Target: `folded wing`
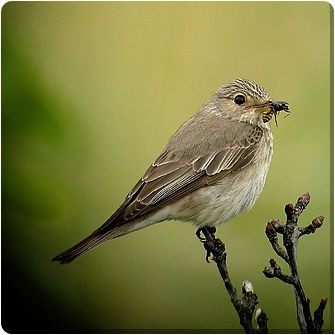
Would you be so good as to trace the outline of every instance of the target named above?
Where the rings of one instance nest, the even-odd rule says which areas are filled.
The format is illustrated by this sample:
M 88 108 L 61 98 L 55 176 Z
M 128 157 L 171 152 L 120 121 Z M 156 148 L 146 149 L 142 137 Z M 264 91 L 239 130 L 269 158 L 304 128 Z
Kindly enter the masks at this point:
M 97 230 L 102 231 L 108 230 L 109 226 L 114 224 L 118 225 L 154 211 L 166 205 L 174 202 L 186 195 L 200 188 L 214 183 L 225 175 L 236 171 L 243 168 L 251 163 L 254 158 L 263 134 L 262 128 L 253 126 L 245 127 L 244 124 L 243 131 L 230 142 L 232 144 L 220 148 L 219 143 L 213 143 L 210 145 L 201 145 L 195 150 L 189 150 L 189 152 L 197 152 L 196 156 L 189 154 L 187 150 L 173 151 L 168 147 L 155 161 L 148 169 L 132 190 L 126 197 L 125 201 L 109 220 Z

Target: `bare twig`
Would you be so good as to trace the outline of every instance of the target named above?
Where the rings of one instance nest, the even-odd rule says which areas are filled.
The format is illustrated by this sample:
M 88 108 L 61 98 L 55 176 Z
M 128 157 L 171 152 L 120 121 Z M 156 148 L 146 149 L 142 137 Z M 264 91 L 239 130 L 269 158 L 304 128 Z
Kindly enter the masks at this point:
M 279 244 L 277 236 L 277 233 L 283 234 L 284 228 L 284 226 L 282 222 L 278 220 L 276 221 L 274 220 L 270 222 L 269 221 L 266 227 L 265 232 L 272 246 L 276 253 L 288 263 L 289 260 L 286 252 Z
M 270 259 L 269 264 L 270 262 L 270 267 L 266 267 L 263 271 L 264 275 L 269 278 L 273 278 L 275 277 L 283 281 L 284 282 L 291 284 L 294 284 L 294 278 L 283 273 L 281 269 L 274 259 Z
M 298 198 L 296 205 L 291 204 L 285 205 L 286 221 L 284 226 L 279 220 L 269 222 L 266 227 L 266 234 L 275 252 L 289 264 L 291 276 L 284 274 L 275 260 L 270 259 L 270 267 L 266 267 L 263 272 L 267 277 L 271 278 L 275 277 L 286 283 L 293 285 L 295 290 L 297 310 L 297 317 L 301 333 L 311 333 L 320 332 L 323 322 L 322 317 L 325 304 L 321 306 L 321 302 L 318 309 L 314 314 L 314 322 L 310 310 L 310 301 L 306 296 L 300 281 L 297 264 L 297 253 L 298 241 L 301 236 L 314 233 L 316 229 L 322 226 L 324 219 L 323 215 L 315 218 L 309 226 L 302 228 L 298 226 L 298 218 L 310 202 L 310 195 L 307 193 Z M 286 251 L 280 246 L 277 237 L 277 233 L 283 234 L 283 243 Z
M 240 321 L 240 323 L 246 333 L 254 333 L 255 331 L 252 324 L 252 319 L 257 303 L 257 296 L 254 292 L 252 284 L 248 281 L 244 281 L 242 285 L 242 292 L 243 296 L 240 300 L 237 295 L 236 290 L 229 276 L 226 260 L 227 256 L 224 245 L 221 240 L 215 237 L 215 228 L 204 227 L 198 230 L 196 234 L 206 249 L 206 261 L 209 262 L 210 254 L 216 264 L 227 291 L 229 294 L 234 307 L 238 314 Z M 267 333 L 267 320 L 268 320 L 264 311 L 262 311 L 262 314 L 259 319 L 256 319 L 258 324 L 258 332 L 263 333 Z M 201 233 L 206 237 L 201 238 Z
M 258 308 L 255 313 L 255 315 L 258 327 L 257 326 L 259 333 L 264 333 L 262 334 L 268 333 L 268 329 L 267 324 L 268 319 L 266 313 L 260 308 Z
M 317 229 L 321 227 L 324 221 L 324 217 L 323 216 L 319 216 L 313 220 L 312 221 L 312 222 L 309 226 L 301 228 L 299 228 L 300 233 L 299 237 L 303 236 L 304 235 L 310 234 L 315 232 L 316 230 Z
M 320 302 L 319 306 L 318 307 L 314 313 L 314 323 L 316 330 L 317 333 L 321 333 L 323 324 L 324 322 L 323 317 L 323 313 L 325 308 L 328 301 L 328 299 L 327 297 L 323 297 Z

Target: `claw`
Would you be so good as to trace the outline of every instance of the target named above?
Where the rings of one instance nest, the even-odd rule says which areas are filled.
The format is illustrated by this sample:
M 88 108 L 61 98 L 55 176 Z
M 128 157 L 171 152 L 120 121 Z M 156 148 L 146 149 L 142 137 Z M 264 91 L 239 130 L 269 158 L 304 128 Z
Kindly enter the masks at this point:
M 203 232 L 203 228 L 199 228 L 198 230 L 197 228 L 196 234 L 197 238 L 202 242 L 205 242 L 206 241 L 206 237 L 204 233 Z M 204 236 L 203 238 L 201 235 L 202 233 Z
M 200 228 L 196 230 L 196 233 L 195 233 L 199 240 L 201 238 L 202 228 Z
M 207 250 L 206 255 L 206 257 L 205 258 L 207 263 L 210 263 L 209 259 L 211 255 L 211 251 L 209 250 Z
M 210 227 L 204 226 L 206 227 L 202 227 L 198 229 L 197 228 L 196 235 L 201 242 L 205 241 L 210 237 L 215 238 L 216 228 L 214 227 Z M 202 233 L 204 237 L 201 236 Z

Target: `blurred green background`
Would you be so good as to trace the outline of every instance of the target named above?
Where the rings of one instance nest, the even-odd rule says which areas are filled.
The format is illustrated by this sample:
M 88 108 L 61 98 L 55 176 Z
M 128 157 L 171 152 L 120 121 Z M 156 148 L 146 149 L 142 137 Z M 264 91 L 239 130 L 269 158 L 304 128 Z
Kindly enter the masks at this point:
M 2 10 L 2 327 L 9 332 L 43 332 L 202 331 L 241 332 L 239 321 L 214 264 L 206 264 L 204 250 L 194 235 L 196 228 L 186 223 L 168 222 L 145 229 L 105 244 L 66 267 L 51 263 L 51 258 L 91 232 L 113 213 L 130 189 L 163 148 L 169 136 L 209 98 L 220 85 L 237 77 L 244 77 L 262 84 L 274 99 L 289 101 L 292 114 L 288 117 L 279 116 L 279 127 L 272 126 L 275 138 L 274 156 L 264 190 L 253 209 L 218 228 L 218 235 L 226 243 L 230 275 L 237 288 L 246 279 L 252 282 L 259 297 L 259 305 L 268 313 L 270 332 L 297 332 L 293 289 L 278 280 L 265 278 L 261 272 L 273 256 L 287 272 L 286 266 L 273 252 L 264 234 L 265 223 L 271 219 L 285 219 L 283 209 L 286 203 L 293 202 L 307 190 L 312 194 L 311 203 L 301 218 L 300 225 L 307 226 L 318 214 L 326 217 L 324 226 L 314 235 L 301 239 L 298 256 L 302 282 L 314 310 L 323 295 L 331 298 L 325 313 L 325 332 L 332 331 L 332 189 L 331 145 L 332 103 L 332 65 L 331 42 L 333 27 L 332 7 L 325 2 L 75 2 L 8 2 Z

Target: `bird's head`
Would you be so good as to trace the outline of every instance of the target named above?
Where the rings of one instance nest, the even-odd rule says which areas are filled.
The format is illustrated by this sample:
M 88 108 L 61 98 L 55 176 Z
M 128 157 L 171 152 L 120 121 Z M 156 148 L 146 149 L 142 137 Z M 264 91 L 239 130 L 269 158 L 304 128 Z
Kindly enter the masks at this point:
M 289 107 L 287 102 L 273 100 L 265 89 L 257 83 L 244 79 L 237 79 L 224 85 L 216 92 L 215 96 L 219 102 L 220 114 L 224 117 L 237 120 L 255 125 L 269 127 L 266 125 L 272 118 L 274 116 L 276 122 L 276 117 L 279 112 L 282 111 L 289 113 Z

